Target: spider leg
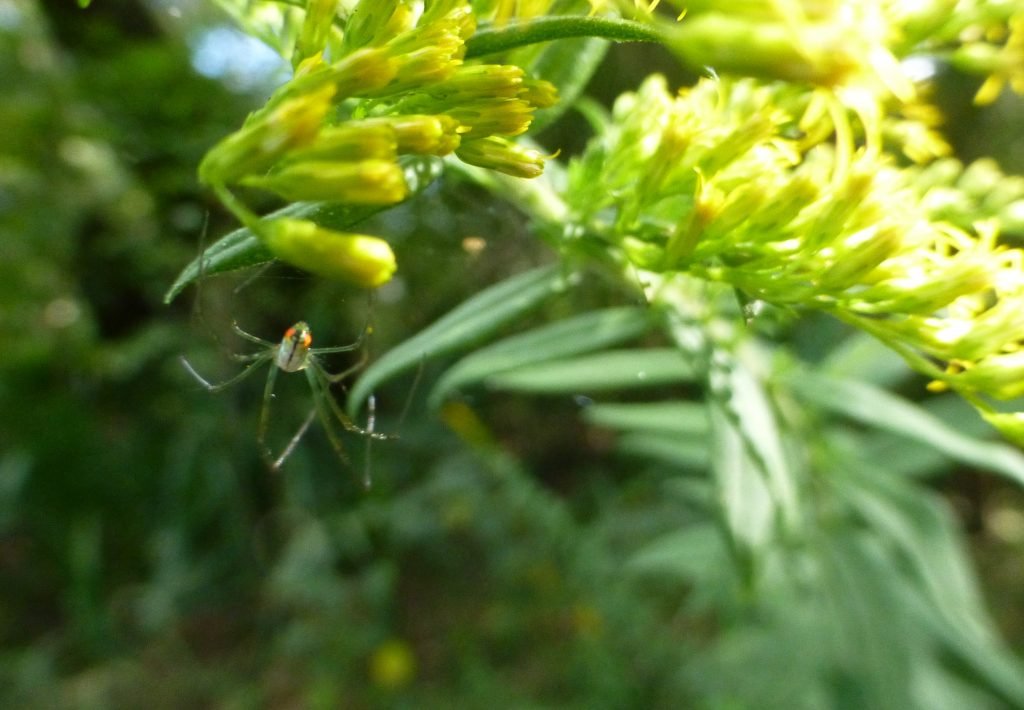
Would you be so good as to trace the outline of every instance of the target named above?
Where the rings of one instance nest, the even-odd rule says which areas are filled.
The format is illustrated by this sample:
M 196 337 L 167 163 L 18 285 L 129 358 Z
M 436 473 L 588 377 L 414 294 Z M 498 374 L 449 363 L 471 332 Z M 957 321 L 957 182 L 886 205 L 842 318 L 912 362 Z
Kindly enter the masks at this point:
M 278 370 L 277 366 L 271 366 L 264 390 L 257 432 L 257 442 L 264 460 L 272 472 L 277 470 L 276 460 L 266 441 L 274 386 Z
M 331 418 L 331 410 L 325 402 L 334 402 L 329 393 L 323 385 L 312 368 L 307 368 L 305 372 L 312 392 L 316 412 L 319 417 L 328 439 L 338 456 L 344 464 L 349 466 L 350 462 L 340 439 L 334 429 Z
M 286 460 L 291 454 L 309 427 L 316 416 L 316 409 L 314 406 L 310 411 L 303 423 L 296 432 L 280 455 L 272 462 L 272 470 L 279 470 Z
M 259 353 L 247 354 L 242 354 L 232 353 L 231 356 L 235 361 L 242 362 L 250 362 L 269 357 L 266 352 L 257 352 Z
M 276 348 L 277 344 L 271 342 L 258 337 L 245 331 L 235 322 L 232 322 L 232 330 L 239 336 L 249 341 L 263 346 L 266 348 Z
M 233 385 L 242 380 L 254 372 L 261 363 L 268 360 L 272 357 L 272 353 L 267 352 L 258 354 L 252 357 L 252 362 L 248 365 L 239 373 L 233 377 L 221 383 L 211 383 L 201 376 L 193 367 L 183 355 L 179 358 L 182 364 L 189 373 L 195 379 L 207 390 L 211 392 L 217 392 Z
M 316 381 L 317 387 L 326 401 L 328 410 L 347 431 L 379 440 L 385 440 L 396 438 L 395 436 L 376 432 L 358 426 L 340 407 L 330 393 L 330 387 L 331 381 L 328 375 L 316 361 L 311 361 L 306 371 L 311 383 Z
M 312 354 L 318 355 L 343 352 L 347 352 L 355 350 L 362 346 L 363 335 L 358 340 L 348 345 L 343 346 L 316 348 L 312 348 L 308 351 Z
M 359 335 L 355 341 L 349 345 L 341 346 L 317 348 L 311 348 L 309 352 L 314 355 L 335 353 L 352 351 L 361 348 L 371 330 L 371 317 L 369 314 L 367 319 L 360 331 Z M 373 297 L 372 291 L 370 294 L 370 309 L 372 313 Z M 365 352 L 362 362 L 365 362 Z
M 397 427 L 400 431 L 405 421 L 419 386 L 423 373 L 425 364 L 426 354 L 424 353 L 420 359 L 416 374 L 398 419 Z
M 368 398 L 367 403 L 368 412 L 367 423 L 367 431 L 371 434 L 366 439 L 364 457 L 363 485 L 365 490 L 369 490 L 372 486 L 371 467 L 371 447 L 373 440 L 373 435 L 375 428 L 375 396 L 371 394 Z
M 342 381 L 361 369 L 365 364 L 367 360 L 367 353 L 363 351 L 358 362 L 338 373 L 334 374 L 328 372 L 318 363 L 316 365 L 324 377 L 331 385 Z M 311 350 L 310 353 L 322 353 L 322 350 Z

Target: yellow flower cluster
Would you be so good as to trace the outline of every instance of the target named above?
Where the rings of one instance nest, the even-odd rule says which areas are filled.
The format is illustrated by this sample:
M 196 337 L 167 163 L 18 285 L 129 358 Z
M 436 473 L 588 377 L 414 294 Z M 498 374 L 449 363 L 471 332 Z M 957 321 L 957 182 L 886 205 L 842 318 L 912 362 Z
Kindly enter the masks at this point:
M 975 96 L 976 104 L 991 104 L 1007 85 L 1017 94 L 1024 94 L 1024 11 L 1019 10 L 1005 24 L 997 23 L 988 27 L 971 26 L 962 33 L 963 45 L 955 52 L 952 58 L 954 64 L 962 70 L 985 75 L 986 79 Z
M 259 220 L 227 192 L 228 185 L 239 184 L 270 191 L 289 201 L 318 200 L 351 204 L 386 205 L 402 201 L 408 193 L 400 156 L 456 154 L 466 162 L 523 177 L 536 177 L 543 169 L 543 156 L 507 140 L 529 128 L 535 108 L 553 105 L 557 95 L 551 84 L 526 78 L 521 68 L 509 65 L 464 65 L 465 42 L 475 29 L 475 18 L 468 0 L 428 0 L 420 6 L 398 0 L 362 0 L 349 17 L 340 41 L 335 41 L 336 1 L 310 0 L 295 47 L 296 68 L 292 79 L 277 90 L 264 107 L 250 116 L 240 130 L 224 139 L 207 154 L 198 173 L 278 257 L 324 276 L 345 278 L 367 286 L 385 282 L 394 270 L 394 258 L 385 242 L 374 237 L 335 233 L 287 219 L 277 224 Z M 302 246 L 317 238 L 348 253 L 337 259 L 300 257 Z M 327 48 L 337 55 L 325 60 Z
M 568 200 L 580 228 L 575 238 L 588 253 L 608 252 L 620 265 L 641 272 L 681 272 L 734 286 L 748 298 L 826 311 L 879 337 L 937 382 L 960 391 L 1002 428 L 1015 436 L 1016 419 L 994 414 L 982 396 L 1006 399 L 1024 395 L 1024 274 L 1021 251 L 998 244 L 995 219 L 966 229 L 933 219 L 913 181 L 919 172 L 898 168 L 882 150 L 876 127 L 856 125 L 838 99 L 824 89 L 812 94 L 750 81 L 704 81 L 674 97 L 667 91 L 664 80 L 656 76 L 615 104 L 612 124 L 571 167 Z M 857 148 L 857 129 L 870 139 Z M 594 239 L 603 242 L 601 248 L 586 248 Z

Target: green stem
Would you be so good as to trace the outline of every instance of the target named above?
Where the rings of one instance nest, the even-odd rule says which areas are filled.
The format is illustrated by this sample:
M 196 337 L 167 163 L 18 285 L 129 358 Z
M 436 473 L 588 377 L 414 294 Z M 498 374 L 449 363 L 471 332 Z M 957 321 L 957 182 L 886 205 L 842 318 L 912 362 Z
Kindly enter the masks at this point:
M 490 27 L 477 31 L 467 42 L 466 59 L 506 51 L 531 44 L 575 37 L 598 37 L 615 41 L 663 42 L 664 33 L 654 25 L 619 19 L 571 15 L 539 18 L 526 21 L 510 23 L 497 27 Z
M 260 217 L 247 208 L 227 187 L 219 183 L 212 185 L 212 188 L 224 206 L 246 227 L 255 234 L 259 234 L 258 230 L 260 221 Z

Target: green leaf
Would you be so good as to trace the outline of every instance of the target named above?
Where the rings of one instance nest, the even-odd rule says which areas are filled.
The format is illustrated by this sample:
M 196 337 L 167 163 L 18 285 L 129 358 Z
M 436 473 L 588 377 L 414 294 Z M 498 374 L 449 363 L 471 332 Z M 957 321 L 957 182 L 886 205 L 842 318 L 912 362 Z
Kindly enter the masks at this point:
M 565 289 L 573 279 L 572 275 L 565 275 L 557 264 L 542 267 L 514 276 L 479 293 L 409 339 L 392 349 L 363 372 L 351 390 L 347 405 L 350 415 L 355 416 L 368 395 L 381 383 L 402 372 L 418 366 L 427 360 L 451 353 L 481 341 L 505 325 L 538 305 L 549 296 Z
M 711 468 L 714 475 L 722 518 L 729 534 L 732 549 L 737 553 L 736 565 L 749 584 L 754 559 L 765 552 L 770 543 L 775 523 L 775 506 L 763 472 L 752 459 L 739 429 L 720 403 L 713 402 L 710 408 L 711 435 L 709 441 Z
M 690 382 L 695 379 L 695 371 L 680 351 L 670 348 L 657 349 L 634 349 L 611 351 L 565 360 L 553 361 L 506 371 L 487 378 L 484 383 L 491 388 L 542 394 L 585 394 L 614 390 L 626 390 Z
M 800 396 L 825 410 L 837 413 L 864 424 L 893 432 L 925 443 L 943 452 L 952 459 L 987 469 L 1005 476 L 1024 486 L 1024 456 L 1017 449 L 1001 443 L 983 441 L 967 436 L 914 404 L 883 390 L 864 383 L 807 372 L 786 375 L 785 382 Z
M 919 524 L 904 520 L 895 528 L 890 521 L 870 534 L 832 536 L 828 545 L 835 578 L 831 586 L 837 590 L 832 608 L 838 613 L 842 634 L 856 641 L 864 679 L 873 686 L 875 698 L 864 705 L 875 706 L 904 692 L 909 669 L 903 665 L 912 660 L 912 665 L 939 662 L 946 674 L 968 679 L 974 688 L 985 688 L 1002 699 L 1003 707 L 1021 707 L 1024 703 L 1024 682 L 1019 662 L 999 644 L 979 609 L 965 609 L 962 595 L 954 594 L 951 608 L 948 600 L 937 599 L 913 573 L 908 574 L 904 545 L 908 543 L 929 558 L 924 564 L 933 565 L 937 556 L 945 555 L 960 557 L 963 553 L 942 544 L 940 535 L 937 548 L 922 550 L 936 530 L 930 523 L 913 530 Z M 955 571 L 953 577 L 937 580 L 939 585 L 958 583 L 955 577 L 964 571 Z M 915 539 L 891 540 L 889 534 L 911 534 Z M 906 502 L 895 505 L 895 516 L 905 515 Z M 923 706 L 919 703 L 898 702 L 896 707 Z M 932 569 L 928 573 L 934 577 L 941 569 Z
M 274 260 L 273 256 L 258 237 L 246 226 L 231 232 L 212 244 L 199 256 L 184 268 L 165 295 L 164 302 L 169 303 L 189 285 L 202 277 L 263 264 Z M 383 206 L 352 205 L 324 202 L 296 202 L 272 213 L 266 218 L 287 217 L 307 219 L 330 229 L 346 230 L 384 209 Z M 403 159 L 404 174 L 411 196 L 423 190 L 441 174 L 443 162 L 432 158 Z
M 683 435 L 697 437 L 706 437 L 709 432 L 709 427 L 707 407 L 702 403 L 679 401 L 670 402 L 593 404 L 585 409 L 584 417 L 590 424 L 614 429 L 637 430 L 654 433 Z
M 624 307 L 591 312 L 513 336 L 475 352 L 450 368 L 434 387 L 430 397 L 430 406 L 439 408 L 445 397 L 455 390 L 506 370 L 596 350 L 639 336 L 647 330 L 651 322 L 651 312 L 648 308 Z
M 886 429 L 874 428 L 858 432 L 844 431 L 849 435 L 858 436 L 860 440 L 857 445 L 858 456 L 874 463 L 887 472 L 912 478 L 926 478 L 945 474 L 949 472 L 954 463 L 948 455 L 929 444 Z M 962 397 L 954 393 L 947 393 L 931 397 L 916 405 L 944 422 L 957 422 L 957 429 L 961 435 L 978 439 L 991 435 L 991 428 Z
M 757 362 L 748 366 L 744 360 L 734 360 L 722 371 L 723 381 L 710 396 L 713 441 L 716 449 L 712 456 L 726 520 L 736 540 L 758 554 L 765 552 L 777 528 L 792 534 L 800 524 L 798 470 L 786 456 L 782 430 L 771 399 L 758 375 L 765 363 Z M 727 355 L 720 350 L 717 359 L 723 360 Z M 719 379 L 713 373 L 711 383 Z
M 844 339 L 821 363 L 820 369 L 830 375 L 866 381 L 879 386 L 894 385 L 906 379 L 913 372 L 902 358 L 876 338 L 868 334 L 857 332 Z
M 663 582 L 666 578 L 678 583 L 696 583 L 711 584 L 726 576 L 723 568 L 727 568 L 728 552 L 721 535 L 721 531 L 712 523 L 699 523 L 661 536 L 648 543 L 634 554 L 625 565 L 624 573 Z
M 616 444 L 616 450 L 623 455 L 642 457 L 665 463 L 677 471 L 706 470 L 710 467 L 710 452 L 707 438 L 698 439 L 660 433 L 630 433 L 620 436 Z

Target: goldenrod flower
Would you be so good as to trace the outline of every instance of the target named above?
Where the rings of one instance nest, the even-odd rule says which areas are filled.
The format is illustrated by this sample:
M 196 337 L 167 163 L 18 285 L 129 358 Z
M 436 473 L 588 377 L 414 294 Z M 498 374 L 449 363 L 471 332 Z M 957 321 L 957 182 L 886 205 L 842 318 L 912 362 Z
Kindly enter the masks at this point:
M 251 115 L 244 126 L 212 149 L 200 167 L 200 179 L 214 187 L 224 202 L 249 226 L 257 219 L 225 186 L 242 184 L 271 191 L 289 201 L 320 200 L 354 204 L 389 205 L 403 200 L 408 192 L 398 157 L 405 154 L 444 156 L 457 150 L 468 162 L 524 177 L 535 177 L 543 170 L 543 156 L 532 150 L 518 148 L 503 138 L 527 131 L 536 108 L 550 106 L 557 99 L 554 87 L 546 82 L 527 79 L 520 66 L 491 64 L 464 65 L 465 42 L 475 29 L 476 19 L 468 0 L 429 0 L 421 5 L 397 0 L 362 0 L 348 19 L 340 42 L 334 29 L 336 2 L 309 0 L 294 56 L 296 67 L 293 78 L 275 92 L 264 108 Z M 314 243 L 316 232 L 312 226 L 274 222 L 278 226 L 254 230 L 265 239 L 275 241 L 271 249 L 293 264 L 315 264 L 317 259 L 300 259 L 296 251 Z M 324 60 L 329 45 L 334 60 Z
M 865 87 L 878 94 L 890 94 L 907 101 L 913 97 L 913 87 L 901 68 L 894 49 L 905 38 L 900 23 L 899 4 L 877 0 L 858 2 L 819 2 L 808 0 L 733 3 L 691 2 L 676 0 L 672 2 L 686 13 L 677 23 L 662 22 L 669 38 L 669 47 L 689 66 L 696 68 L 711 67 L 717 72 L 769 77 L 833 87 L 854 86 Z
M 1024 12 L 1013 17 L 1009 20 L 1005 29 L 997 28 L 996 35 L 1004 35 L 1005 43 L 1001 46 L 988 41 L 976 41 L 968 42 L 953 54 L 953 63 L 960 68 L 971 72 L 988 75 L 975 97 L 975 102 L 982 105 L 992 103 L 1007 84 L 1016 94 L 1024 94 Z
M 748 81 L 705 81 L 673 98 L 661 78 L 654 78 L 616 103 L 612 124 L 570 168 L 568 199 L 584 242 L 599 241 L 604 246 L 567 242 L 588 254 L 602 254 L 626 268 L 649 272 L 681 272 L 734 286 L 749 298 L 826 311 L 877 336 L 931 377 L 963 393 L 987 412 L 982 395 L 1002 399 L 1024 394 L 1024 253 L 999 245 L 995 221 L 962 228 L 933 219 L 914 182 L 921 173 L 898 168 L 874 145 L 855 146 L 853 128 L 842 109 L 823 115 L 788 91 Z M 790 136 L 794 125 L 808 125 L 818 142 Z M 833 128 L 833 136 L 815 124 Z

